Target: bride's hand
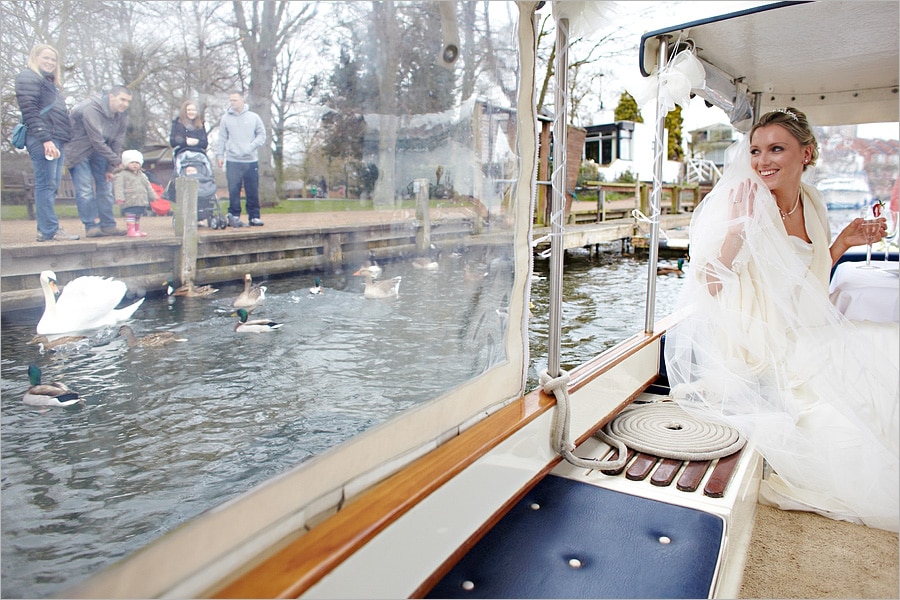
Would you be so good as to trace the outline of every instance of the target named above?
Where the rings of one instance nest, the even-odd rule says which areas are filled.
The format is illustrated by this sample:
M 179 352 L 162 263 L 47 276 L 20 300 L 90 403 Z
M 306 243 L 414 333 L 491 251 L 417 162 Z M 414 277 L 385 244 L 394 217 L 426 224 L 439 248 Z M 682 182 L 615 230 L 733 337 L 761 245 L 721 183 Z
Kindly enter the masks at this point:
M 838 236 L 847 247 L 860 246 L 869 243 L 863 225 L 865 221 L 861 218 L 856 218 L 845 227 Z M 878 217 L 876 220 L 880 226 L 877 230 L 877 235 L 870 241 L 873 243 L 880 241 L 885 235 L 887 230 L 886 217 Z
M 731 202 L 731 207 L 729 231 L 733 233 L 740 233 L 744 228 L 743 217 L 752 217 L 753 215 L 756 193 L 758 188 L 756 183 L 748 179 L 739 184 L 736 190 L 733 187 L 729 192 L 729 199 Z

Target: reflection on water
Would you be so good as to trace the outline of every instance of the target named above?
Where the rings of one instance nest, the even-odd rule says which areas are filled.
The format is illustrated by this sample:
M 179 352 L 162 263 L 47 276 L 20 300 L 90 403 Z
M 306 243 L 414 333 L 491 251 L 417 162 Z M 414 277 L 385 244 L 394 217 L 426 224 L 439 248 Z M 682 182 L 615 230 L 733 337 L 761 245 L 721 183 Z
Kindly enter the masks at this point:
M 97 335 L 89 351 L 40 355 L 36 347 L 28 344 L 40 315 L 2 315 L 2 596 L 35 597 L 49 595 L 144 545 L 176 525 L 401 412 L 466 381 L 503 359 L 502 320 L 496 309 L 506 301 L 512 282 L 512 268 L 501 246 L 488 255 L 475 257 L 486 275 L 474 283 L 465 279 L 462 258 L 447 257 L 436 272 L 412 268 L 408 263 L 385 264 L 385 277 L 402 276 L 399 299 L 365 300 L 360 277 L 323 278 L 324 295 L 310 296 L 313 275 L 269 281 L 266 301 L 253 314 L 285 323 L 279 331 L 262 334 L 236 334 L 229 307 L 240 288 L 227 286 L 208 299 L 149 297 L 131 322 L 138 336 L 154 331 L 173 331 L 189 341 L 158 348 L 131 349 L 111 331 Z M 36 410 L 23 404 L 29 361 L 41 365 L 44 381 L 61 380 L 82 394 L 86 404 L 80 409 Z
M 33 334 L 39 314 L 27 315 L 16 323 L 5 315 L 2 327 L 2 596 L 49 596 L 146 544 L 173 527 L 336 444 L 479 373 L 502 357 L 503 305 L 511 285 L 512 265 L 504 257 L 482 260 L 488 276 L 475 283 L 467 280 L 459 259 L 445 257 L 438 273 L 386 264 L 385 277 L 402 274 L 400 298 L 388 301 L 365 300 L 357 278 L 324 278 L 325 295 L 309 296 L 312 275 L 270 281 L 266 302 L 254 314 L 286 323 L 280 331 L 266 334 L 235 334 L 227 308 L 240 289 L 234 285 L 207 299 L 150 297 L 132 323 L 139 336 L 154 331 L 174 331 L 189 341 L 156 349 L 128 349 L 123 339 L 104 332 L 88 352 L 39 355 L 35 347 L 23 345 Z M 608 253 L 591 259 L 586 253 L 570 252 L 566 262 L 562 367 L 570 368 L 639 330 L 644 322 L 645 262 Z M 55 409 L 42 412 L 22 405 L 29 361 L 41 365 L 45 381 L 61 379 L 80 392 L 87 402 L 80 410 Z M 548 262 L 537 260 L 532 295 L 530 390 L 537 385 L 537 373 L 546 366 Z M 658 315 L 668 312 L 682 280 L 660 276 Z

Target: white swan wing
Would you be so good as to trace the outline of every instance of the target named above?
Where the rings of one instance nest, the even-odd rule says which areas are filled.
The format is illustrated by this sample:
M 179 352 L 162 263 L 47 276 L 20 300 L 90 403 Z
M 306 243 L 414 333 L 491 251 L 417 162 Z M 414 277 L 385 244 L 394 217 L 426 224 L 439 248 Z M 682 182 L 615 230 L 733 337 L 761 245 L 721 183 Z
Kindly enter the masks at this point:
M 116 311 L 116 307 L 125 295 L 127 287 L 123 281 L 96 276 L 83 276 L 75 279 L 64 287 L 61 295 L 55 303 L 48 303 L 43 316 L 38 325 L 38 333 L 47 334 L 64 333 L 92 329 L 114 324 L 131 317 L 144 300 L 142 299 L 125 308 Z

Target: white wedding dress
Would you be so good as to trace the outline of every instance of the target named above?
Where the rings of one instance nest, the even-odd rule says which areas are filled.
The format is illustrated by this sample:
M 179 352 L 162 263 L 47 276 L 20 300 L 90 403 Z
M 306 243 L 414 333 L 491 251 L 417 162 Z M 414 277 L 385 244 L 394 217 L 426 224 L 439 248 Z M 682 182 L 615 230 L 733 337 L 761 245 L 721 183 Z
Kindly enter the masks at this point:
M 666 334 L 665 359 L 673 396 L 687 411 L 732 425 L 753 442 L 775 472 L 762 481 L 760 501 L 791 510 L 804 510 L 896 532 L 900 518 L 900 413 L 900 331 L 899 324 L 849 321 L 828 300 L 830 232 L 823 198 L 814 187 L 802 183 L 802 208 L 810 243 L 787 234 L 772 195 L 751 168 L 747 139 L 729 148 L 729 163 L 722 179 L 697 208 L 691 222 L 690 267 L 678 304 L 688 315 Z M 718 260 L 729 228 L 741 231 L 742 244 L 730 268 Z M 734 204 L 741 182 L 757 183 L 752 211 L 748 198 Z M 709 292 L 708 275 L 722 282 L 717 294 Z

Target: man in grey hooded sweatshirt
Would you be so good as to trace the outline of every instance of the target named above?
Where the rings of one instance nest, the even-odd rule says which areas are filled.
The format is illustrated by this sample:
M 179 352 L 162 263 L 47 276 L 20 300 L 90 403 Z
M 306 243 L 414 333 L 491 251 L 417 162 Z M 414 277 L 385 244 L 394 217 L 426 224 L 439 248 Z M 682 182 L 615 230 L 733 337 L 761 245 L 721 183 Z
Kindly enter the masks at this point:
M 255 113 L 249 110 L 241 93 L 233 92 L 229 94 L 230 107 L 223 116 L 220 123 L 217 155 L 219 167 L 225 166 L 229 197 L 228 224 L 234 227 L 241 227 L 245 224 L 240 221 L 241 209 L 240 195 L 242 186 L 246 196 L 246 209 L 250 226 L 262 226 L 258 190 L 259 179 L 258 150 L 266 141 L 266 133 L 261 118 Z

